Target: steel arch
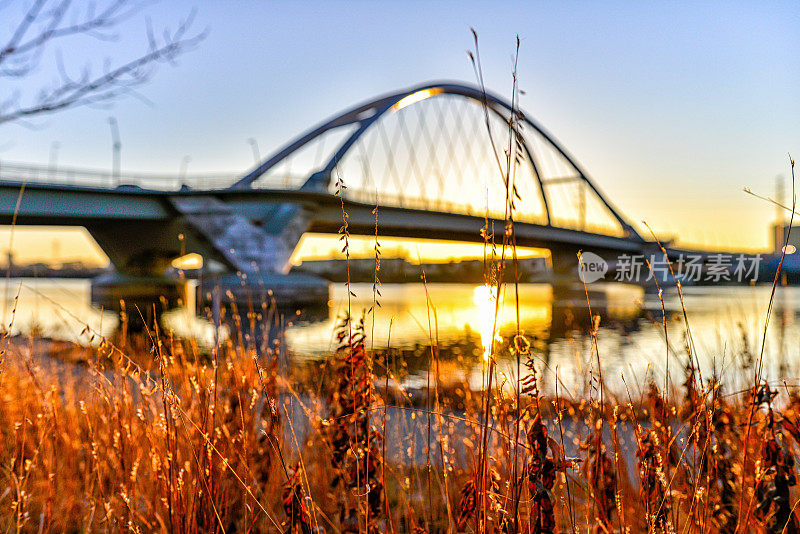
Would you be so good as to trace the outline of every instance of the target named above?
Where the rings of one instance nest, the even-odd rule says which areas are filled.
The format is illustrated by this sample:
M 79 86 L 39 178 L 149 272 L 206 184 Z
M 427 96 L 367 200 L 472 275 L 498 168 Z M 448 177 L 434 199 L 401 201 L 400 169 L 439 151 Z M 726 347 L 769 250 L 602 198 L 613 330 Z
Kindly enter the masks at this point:
M 427 92 L 420 100 L 442 94 L 457 95 L 479 102 L 506 122 L 509 114 L 519 110 L 514 108 L 505 100 L 489 92 L 485 92 L 478 87 L 454 82 L 427 83 L 381 97 L 354 107 L 309 130 L 286 145 L 232 185 L 230 189 L 248 189 L 260 177 L 283 160 L 320 136 L 334 129 L 350 125 L 358 125 L 357 129 L 341 143 L 325 166 L 308 178 L 302 189 L 324 187 L 329 183 L 331 174 L 336 165 L 363 134 L 378 120 L 404 99 Z M 574 168 L 579 178 L 590 188 L 621 226 L 627 237 L 637 240 L 644 240 L 613 204 L 608 200 L 575 160 L 544 128 L 522 113 L 522 122 L 534 130 Z M 552 216 L 546 191 L 530 146 L 523 135 L 522 141 L 528 161 L 531 165 L 544 203 L 547 225 L 551 224 Z

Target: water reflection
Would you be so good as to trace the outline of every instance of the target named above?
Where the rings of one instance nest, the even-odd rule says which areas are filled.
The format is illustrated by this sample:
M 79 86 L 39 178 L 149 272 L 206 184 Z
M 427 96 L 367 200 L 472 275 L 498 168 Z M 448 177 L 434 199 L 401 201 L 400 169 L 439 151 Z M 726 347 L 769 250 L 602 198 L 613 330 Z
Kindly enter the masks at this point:
M 63 279 L 10 279 L 5 282 L 3 291 L 5 300 L 2 313 L 3 327 L 9 327 L 11 334 L 24 333 L 35 333 L 67 340 L 86 342 L 86 339 L 81 339 L 80 333 L 87 325 L 94 331 L 108 336 L 118 327 L 118 317 L 116 313 L 99 311 L 90 304 L 90 282 L 85 280 Z
M 552 393 L 557 379 L 562 394 L 579 397 L 593 394 L 591 377 L 597 375 L 597 360 L 589 332 L 592 325 L 591 314 L 600 317 L 596 343 L 608 389 L 623 396 L 639 396 L 650 376 L 661 382 L 668 371 L 673 385 L 683 382 L 683 369 L 687 360 L 687 320 L 703 377 L 723 374 L 730 392 L 744 386 L 751 375 L 740 370 L 758 353 L 770 291 L 769 287 L 721 287 L 684 289 L 686 316 L 676 291 L 664 293 L 663 305 L 657 294 L 646 294 L 639 288 L 614 284 L 554 292 L 549 285 L 523 284 L 517 289 L 507 285 L 501 292 L 497 318 L 496 362 L 499 380 L 516 381 L 518 363 L 509 348 L 519 318 L 520 332 L 530 340 L 543 391 Z M 495 303 L 487 287 L 474 285 L 440 284 L 426 288 L 421 285 L 386 285 L 378 308 L 367 317 L 367 330 L 378 357 L 390 346 L 393 358 L 403 361 L 408 385 L 425 384 L 433 339 L 440 353 L 443 386 L 465 380 L 477 388 L 483 383 L 485 349 L 491 336 Z M 794 320 L 800 310 L 800 289 L 781 287 L 774 309 L 765 349 L 765 372 L 774 380 L 784 379 L 797 369 L 800 329 Z M 286 329 L 287 344 L 299 359 L 321 359 L 331 350 L 334 319 L 348 309 L 356 316 L 372 307 L 372 286 L 352 284 L 355 298 L 336 286 L 328 320 L 314 324 L 297 324 Z M 428 327 L 428 312 L 433 317 Z
M 509 344 L 516 334 L 519 317 L 519 333 L 531 343 L 539 366 L 547 371 L 555 363 L 563 364 L 564 355 L 572 351 L 582 352 L 590 323 L 585 290 L 554 293 L 549 285 L 527 284 L 503 286 L 498 307 L 495 287 L 462 284 L 439 284 L 426 287 L 419 285 L 384 285 L 380 302 L 367 317 L 367 330 L 370 335 L 370 342 L 380 358 L 387 347 L 392 347 L 392 357 L 404 363 L 408 384 L 425 383 L 433 339 L 444 368 L 442 379 L 446 382 L 468 381 L 475 388 L 481 387 L 494 331 L 497 369 L 512 381 L 516 374 L 516 360 L 510 357 Z M 332 348 L 332 330 L 337 317 L 347 312 L 357 315 L 373 307 L 371 285 L 352 285 L 355 298 L 339 287 L 335 288 L 329 319 L 315 324 L 300 324 L 288 328 L 286 334 L 287 343 L 300 360 L 324 358 Z M 641 290 L 624 286 L 614 286 L 587 292 L 593 313 L 603 316 L 604 328 L 612 327 L 625 334 L 638 331 L 643 314 Z M 581 374 L 586 366 L 576 364 L 569 366 Z
M 492 354 L 493 346 L 493 342 L 502 342 L 503 338 L 498 331 L 498 326 L 509 319 L 498 314 L 499 309 L 497 305 L 498 299 L 498 291 L 500 291 L 500 300 L 502 301 L 504 297 L 504 291 L 508 286 L 499 287 L 488 285 L 481 285 L 475 287 L 473 291 L 473 302 L 478 311 L 478 323 L 483 351 L 483 358 L 484 362 L 489 362 Z M 506 307 L 501 309 L 505 311 Z
M 591 376 L 598 371 L 590 335 L 591 323 L 586 297 L 594 315 L 600 316 L 597 344 L 604 377 L 611 391 L 638 396 L 650 375 L 662 382 L 668 369 L 673 383 L 682 383 L 687 344 L 692 340 L 703 377 L 722 373 L 727 391 L 745 388 L 753 374 L 740 371 L 758 359 L 771 287 L 697 287 L 684 289 L 686 315 L 676 292 L 665 292 L 663 306 L 657 295 L 643 293 L 640 289 L 615 284 L 555 292 L 548 285 L 522 284 L 516 289 L 506 285 L 501 292 L 497 316 L 495 358 L 499 380 L 516 381 L 517 361 L 509 346 L 517 330 L 517 316 L 521 333 L 529 340 L 544 391 L 552 391 L 557 377 L 562 394 L 578 397 L 592 394 Z M 385 285 L 378 304 L 365 320 L 369 344 L 381 359 L 386 351 L 409 385 L 425 383 L 433 345 L 438 348 L 442 386 L 468 383 L 479 388 L 484 379 L 486 348 L 491 341 L 496 303 L 491 288 L 465 284 Z M 108 337 L 118 327 L 117 315 L 90 306 L 88 280 L 9 280 L 3 322 L 12 325 L 12 332 L 37 333 L 87 344 L 89 337 L 80 335 L 86 325 Z M 333 328 L 337 317 L 349 309 L 355 317 L 373 307 L 371 284 L 352 284 L 353 298 L 340 284 L 333 288 L 331 305 L 318 321 L 291 314 L 282 318 L 284 344 L 296 363 L 323 360 L 334 347 Z M 800 359 L 800 287 L 780 287 L 777 292 L 764 351 L 764 374 L 779 384 L 796 384 Z M 209 322 L 181 309 L 165 315 L 166 325 L 180 335 L 194 335 L 212 344 L 214 330 Z M 686 320 L 690 326 L 691 340 L 687 336 Z
M 496 287 L 465 284 L 439 284 L 426 287 L 419 284 L 384 285 L 375 314 L 370 313 L 367 322 L 375 346 L 403 348 L 429 343 L 431 337 L 445 343 L 478 332 L 481 350 L 489 345 L 495 324 Z M 519 284 L 518 295 L 513 286 L 504 286 L 501 291 L 496 320 L 497 339 L 506 339 L 510 333 L 515 333 L 518 316 L 522 334 L 548 341 L 558 340 L 573 332 L 587 329 L 589 324 L 586 295 L 583 290 L 556 294 L 547 284 Z M 322 322 L 300 324 L 290 327 L 285 336 L 297 354 L 313 355 L 329 351 L 331 334 L 336 318 L 348 312 L 357 315 L 373 308 L 371 285 L 353 283 L 351 287 L 356 296 L 348 299 L 347 290 L 335 286 L 329 317 Z M 616 324 L 635 329 L 642 314 L 642 290 L 620 285 L 589 292 L 593 312 Z M 428 326 L 428 312 L 436 319 Z

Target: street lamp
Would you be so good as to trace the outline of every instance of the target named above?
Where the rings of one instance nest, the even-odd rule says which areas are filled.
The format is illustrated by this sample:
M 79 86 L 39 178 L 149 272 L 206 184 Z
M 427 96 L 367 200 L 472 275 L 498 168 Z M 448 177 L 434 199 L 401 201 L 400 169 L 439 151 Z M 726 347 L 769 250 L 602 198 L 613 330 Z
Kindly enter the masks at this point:
M 110 126 L 112 139 L 112 177 L 114 185 L 119 186 L 120 179 L 121 157 L 121 144 L 117 120 L 112 115 L 108 120 Z
M 257 166 L 259 164 L 261 159 L 260 157 L 260 153 L 258 145 L 256 139 L 251 137 L 247 140 L 251 147 L 253 152 L 254 162 Z

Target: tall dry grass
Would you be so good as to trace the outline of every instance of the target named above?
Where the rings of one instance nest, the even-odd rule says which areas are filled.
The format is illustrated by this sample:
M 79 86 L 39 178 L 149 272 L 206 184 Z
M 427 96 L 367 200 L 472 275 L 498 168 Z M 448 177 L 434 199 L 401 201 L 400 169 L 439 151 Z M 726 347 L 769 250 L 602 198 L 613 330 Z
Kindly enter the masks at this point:
M 215 354 L 202 354 L 192 342 L 153 338 L 154 350 L 128 355 L 107 341 L 92 350 L 89 363 L 77 366 L 46 357 L 48 349 L 8 338 L 0 381 L 0 528 L 13 532 L 127 531 L 150 532 L 689 532 L 794 532 L 798 529 L 795 459 L 800 447 L 800 393 L 762 383 L 741 395 L 729 395 L 714 378 L 699 388 L 687 362 L 685 387 L 671 404 L 653 381 L 640 398 L 573 401 L 541 396 L 533 388 L 517 397 L 497 388 L 489 392 L 471 391 L 465 382 L 456 400 L 441 390 L 439 405 L 424 402 L 428 393 L 406 391 L 390 351 L 370 352 L 363 322 L 343 317 L 336 334 L 340 344 L 329 362 L 280 372 L 276 350 L 259 356 L 229 341 Z M 483 394 L 492 395 L 492 423 L 486 433 Z M 481 484 L 481 441 L 485 438 L 487 482 Z M 748 434 L 743 426 L 750 418 L 754 430 Z

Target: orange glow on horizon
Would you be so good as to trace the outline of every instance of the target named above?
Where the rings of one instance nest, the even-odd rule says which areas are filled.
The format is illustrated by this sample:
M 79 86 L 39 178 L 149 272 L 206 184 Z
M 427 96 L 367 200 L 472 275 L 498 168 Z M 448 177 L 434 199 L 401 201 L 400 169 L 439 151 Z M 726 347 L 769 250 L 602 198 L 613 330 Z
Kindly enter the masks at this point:
M 378 240 L 381 246 L 381 258 L 404 258 L 413 263 L 421 262 L 438 263 L 463 260 L 480 259 L 484 258 L 484 245 L 480 243 L 471 243 L 455 242 L 427 239 L 409 239 L 378 236 Z M 344 259 L 338 236 L 318 234 L 305 234 L 301 240 L 292 257 L 292 263 L 297 265 L 304 260 Z M 367 258 L 374 257 L 374 237 L 350 236 L 350 258 Z M 550 254 L 544 249 L 517 247 L 517 257 L 522 258 L 545 257 Z M 511 258 L 510 248 L 507 252 L 507 258 Z M 500 245 L 496 252 L 500 253 Z

